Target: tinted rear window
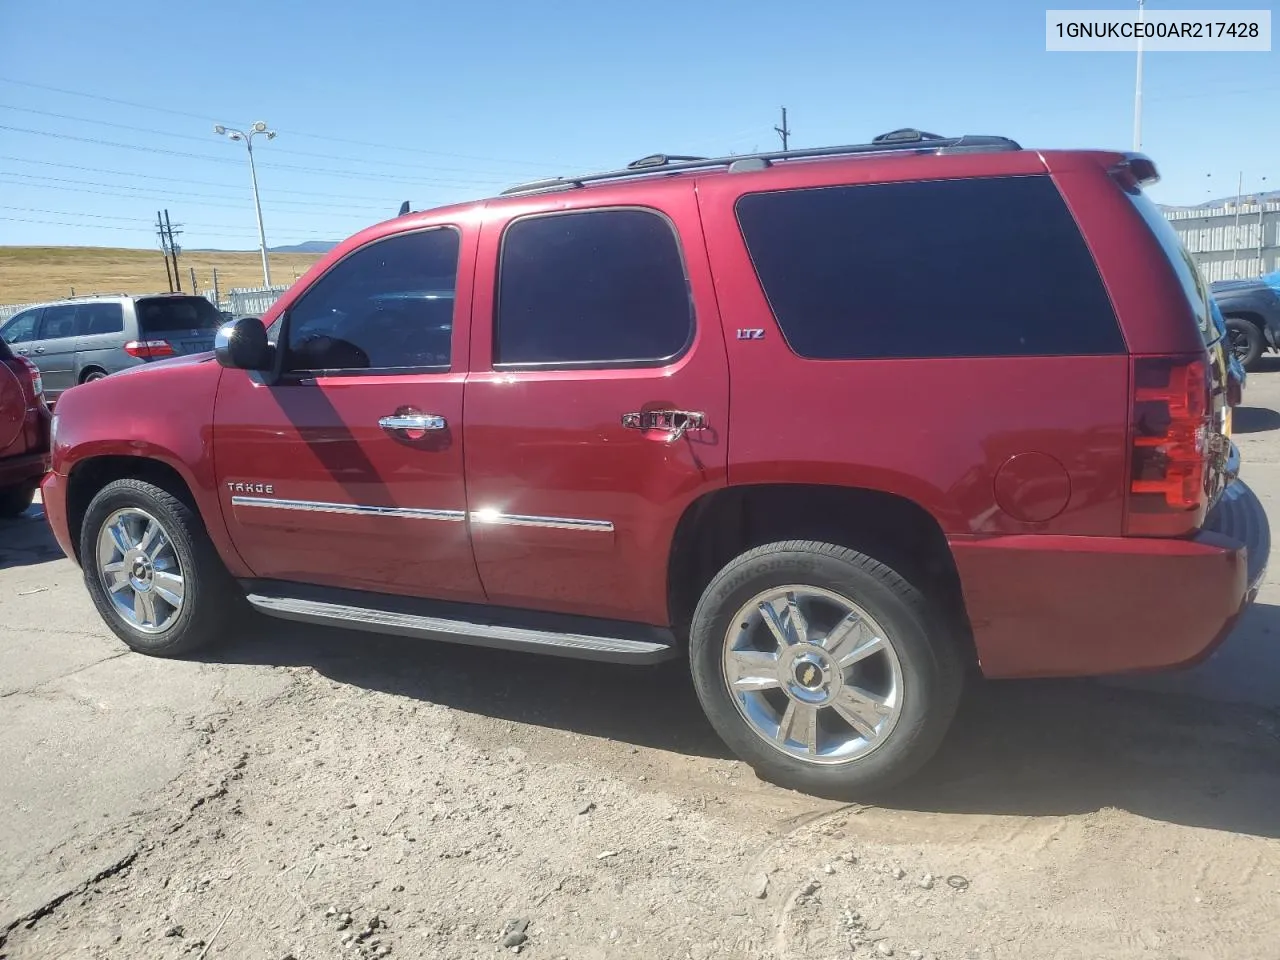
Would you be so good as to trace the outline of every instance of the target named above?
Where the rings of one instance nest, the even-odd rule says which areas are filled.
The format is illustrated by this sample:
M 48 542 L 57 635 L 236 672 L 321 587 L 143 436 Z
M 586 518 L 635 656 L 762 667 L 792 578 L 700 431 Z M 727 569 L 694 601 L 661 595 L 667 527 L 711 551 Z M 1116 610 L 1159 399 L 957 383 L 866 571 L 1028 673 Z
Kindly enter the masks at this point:
M 797 354 L 814 359 L 1123 354 L 1123 338 L 1094 262 L 1058 192 L 1047 176 L 1032 176 L 831 187 L 747 195 L 737 202 L 738 219 L 757 274 L 785 338 Z
M 220 326 L 222 319 L 218 310 L 207 300 L 202 297 L 166 298 L 144 299 L 137 301 L 136 308 L 140 335 L 147 335 L 164 331 L 199 330 L 213 332 Z
M 1185 248 L 1173 227 L 1160 212 L 1158 207 L 1140 189 L 1133 187 L 1125 191 L 1161 246 L 1181 285 L 1194 314 L 1197 325 L 1206 344 L 1214 342 L 1218 337 L 1218 332 L 1211 319 L 1208 290 L 1192 258 Z
M 122 306 L 118 303 L 101 302 L 81 304 L 77 309 L 77 331 L 82 335 L 96 335 L 123 332 Z

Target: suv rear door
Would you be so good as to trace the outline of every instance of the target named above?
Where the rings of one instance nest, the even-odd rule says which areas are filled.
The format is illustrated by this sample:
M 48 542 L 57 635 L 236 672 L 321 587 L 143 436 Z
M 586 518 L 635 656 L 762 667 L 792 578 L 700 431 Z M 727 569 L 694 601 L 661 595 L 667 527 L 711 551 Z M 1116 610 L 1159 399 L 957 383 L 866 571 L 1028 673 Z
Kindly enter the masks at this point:
M 725 484 L 729 391 L 725 346 L 691 181 L 634 190 L 598 187 L 556 196 L 552 210 L 543 198 L 502 201 L 488 206 L 480 239 L 472 333 L 472 371 L 466 386 L 465 450 L 470 519 L 476 560 L 487 596 L 495 604 L 665 625 L 669 623 L 667 562 L 678 520 L 692 500 Z

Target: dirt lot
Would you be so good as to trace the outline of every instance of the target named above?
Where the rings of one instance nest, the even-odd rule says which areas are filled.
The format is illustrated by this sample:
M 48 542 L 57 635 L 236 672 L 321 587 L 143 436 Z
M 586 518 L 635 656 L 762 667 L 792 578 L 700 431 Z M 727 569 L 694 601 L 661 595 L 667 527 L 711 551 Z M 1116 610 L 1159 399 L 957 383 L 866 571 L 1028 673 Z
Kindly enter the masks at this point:
M 145 294 L 168 290 L 164 262 L 158 250 L 75 247 L 0 247 L 0 304 L 16 304 L 68 297 L 72 291 L 81 296 L 99 293 Z M 217 268 L 220 289 L 225 291 L 235 287 L 259 287 L 262 283 L 261 257 L 257 251 L 229 252 L 186 251 L 178 258 L 183 289 L 190 292 L 189 268 L 195 269 L 200 291 L 212 288 L 212 269 Z M 273 282 L 289 283 L 304 272 L 319 256 L 310 254 L 270 254 Z
M 938 760 L 908 788 L 876 807 L 843 807 L 767 786 L 726 754 L 703 718 L 679 666 L 627 670 L 265 622 L 200 661 L 165 663 L 129 654 L 102 629 L 69 561 L 60 558 L 36 512 L 0 529 L 0 725 L 0 813 L 0 957 L 313 958 L 349 956 L 599 958 L 1150 958 L 1280 958 L 1280 605 L 1280 582 L 1273 573 L 1260 602 L 1214 660 L 1190 673 L 1131 681 L 982 684 L 972 691 Z M 1252 375 L 1238 423 L 1246 475 L 1271 506 L 1280 494 L 1280 369 Z

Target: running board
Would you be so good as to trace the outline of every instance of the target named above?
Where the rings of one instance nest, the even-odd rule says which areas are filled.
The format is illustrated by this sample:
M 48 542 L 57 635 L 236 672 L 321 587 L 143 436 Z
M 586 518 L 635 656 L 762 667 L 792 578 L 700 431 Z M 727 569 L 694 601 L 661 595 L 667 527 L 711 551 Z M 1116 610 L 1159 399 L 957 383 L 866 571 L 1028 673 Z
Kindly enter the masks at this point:
M 280 619 L 484 647 L 591 660 L 636 664 L 652 664 L 680 655 L 671 630 L 642 624 L 420 599 L 275 582 L 251 581 L 244 583 L 249 604 L 260 613 Z

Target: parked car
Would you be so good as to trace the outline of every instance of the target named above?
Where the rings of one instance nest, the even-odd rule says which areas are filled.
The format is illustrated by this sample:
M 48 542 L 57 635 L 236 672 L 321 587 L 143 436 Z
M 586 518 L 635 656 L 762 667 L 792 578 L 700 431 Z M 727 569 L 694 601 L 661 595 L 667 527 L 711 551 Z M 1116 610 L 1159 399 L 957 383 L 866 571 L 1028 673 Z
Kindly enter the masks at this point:
M 1225 319 L 1233 353 L 1245 369 L 1252 369 L 1267 351 L 1280 349 L 1280 270 L 1257 278 L 1214 282 L 1210 286 L 1212 296 Z
M 13 316 L 0 329 L 0 336 L 17 354 L 32 359 L 41 370 L 51 402 L 71 386 L 104 378 L 111 373 L 164 357 L 208 351 L 223 316 L 206 298 L 194 295 L 166 294 L 149 296 L 116 296 L 79 298 L 34 306 Z
M 27 359 L 13 354 L 5 343 L 0 340 L 0 519 L 18 516 L 31 505 L 40 481 L 49 467 L 49 411 L 44 401 L 42 380 L 39 370 Z
M 820 795 L 865 796 L 915 771 L 943 740 L 970 669 L 998 678 L 1100 674 L 1170 667 L 1205 657 L 1254 598 L 1270 553 L 1270 526 L 1226 436 L 1228 367 L 1205 285 L 1142 185 L 1157 178 L 1154 163 L 1137 153 L 1023 150 L 1010 139 L 895 132 L 868 144 L 714 159 L 650 157 L 624 170 L 531 183 L 489 200 L 407 214 L 357 233 L 320 261 L 262 318 L 240 318 L 219 330 L 215 351 L 147 365 L 62 396 L 44 502 L 59 544 L 82 564 L 88 592 L 108 625 L 136 651 L 175 657 L 223 636 L 239 605 L 274 617 L 467 644 L 638 664 L 687 656 L 701 705 L 727 745 L 769 779 Z M 478 656 L 477 678 L 517 663 Z

